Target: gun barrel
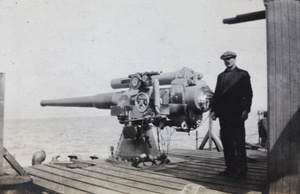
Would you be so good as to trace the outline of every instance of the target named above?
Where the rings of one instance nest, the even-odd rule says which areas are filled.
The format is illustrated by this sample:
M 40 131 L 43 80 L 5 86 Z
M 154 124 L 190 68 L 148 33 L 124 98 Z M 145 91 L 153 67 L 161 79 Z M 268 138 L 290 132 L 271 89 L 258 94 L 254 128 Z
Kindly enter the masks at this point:
M 40 104 L 42 105 L 40 106 L 53 106 L 72 107 L 92 107 L 100 109 L 110 109 L 111 106 L 116 105 L 117 105 L 117 102 L 118 98 L 125 92 L 111 92 L 113 93 L 108 93 L 100 94 L 93 96 L 80 97 L 72 98 L 68 98 L 52 100 L 42 100 Z

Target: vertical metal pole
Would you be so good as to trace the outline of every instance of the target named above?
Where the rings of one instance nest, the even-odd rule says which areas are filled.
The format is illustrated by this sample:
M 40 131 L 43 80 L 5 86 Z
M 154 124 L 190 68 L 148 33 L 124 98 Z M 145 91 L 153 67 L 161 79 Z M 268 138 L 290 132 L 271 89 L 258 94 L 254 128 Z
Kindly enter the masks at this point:
M 4 156 L 3 144 L 4 126 L 4 101 L 5 83 L 5 75 L 4 73 L 0 73 L 0 175 L 2 175 L 4 174 L 3 163 L 3 154 Z
M 258 118 L 258 132 L 259 134 L 260 120 L 260 111 L 257 112 Z M 258 134 L 258 144 L 261 144 L 260 140 L 260 136 Z
M 198 147 L 198 131 L 196 131 L 196 150 L 200 149 Z
M 212 151 L 212 119 L 213 118 L 209 117 L 209 150 Z

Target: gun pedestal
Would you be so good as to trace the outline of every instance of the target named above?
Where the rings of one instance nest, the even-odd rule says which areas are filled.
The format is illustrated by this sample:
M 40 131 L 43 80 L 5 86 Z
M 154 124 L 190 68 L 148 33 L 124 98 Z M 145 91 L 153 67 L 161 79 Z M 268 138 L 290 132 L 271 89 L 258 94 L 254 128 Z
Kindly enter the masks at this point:
M 134 159 L 144 154 L 148 156 L 150 155 L 153 156 L 159 156 L 159 152 L 153 136 L 153 133 L 150 126 L 146 126 L 148 127 L 142 127 L 144 128 L 139 131 L 143 134 L 136 134 L 137 130 L 136 131 L 136 127 L 124 127 L 123 131 L 120 138 L 116 152 L 116 156 L 121 158 L 124 159 Z

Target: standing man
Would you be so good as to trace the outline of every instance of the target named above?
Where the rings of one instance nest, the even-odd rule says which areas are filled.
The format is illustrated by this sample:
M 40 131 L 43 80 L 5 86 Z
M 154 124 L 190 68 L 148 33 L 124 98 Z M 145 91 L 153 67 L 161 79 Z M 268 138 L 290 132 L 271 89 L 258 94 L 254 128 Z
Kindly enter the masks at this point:
M 220 132 L 222 144 L 223 144 L 226 169 L 218 174 L 226 176 L 233 175 L 237 175 L 237 178 L 246 178 L 248 169 L 247 166 L 247 160 L 245 144 L 245 128 L 244 123 L 247 118 L 251 108 L 253 94 L 249 75 L 247 71 L 240 69 L 236 66 L 236 53 L 229 51 L 227 51 L 219 57 L 224 61 L 226 67 L 225 71 L 218 75 L 216 87 L 211 108 L 211 116 L 214 121 L 218 116 L 221 130 Z

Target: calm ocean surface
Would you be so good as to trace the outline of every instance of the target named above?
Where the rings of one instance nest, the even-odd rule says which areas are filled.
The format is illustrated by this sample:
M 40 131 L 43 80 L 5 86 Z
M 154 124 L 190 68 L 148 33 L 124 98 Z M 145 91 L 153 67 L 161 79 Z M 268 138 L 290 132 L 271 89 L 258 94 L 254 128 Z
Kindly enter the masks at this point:
M 74 154 L 80 156 L 84 159 L 89 159 L 89 156 L 93 156 L 96 155 L 101 158 L 107 158 L 110 153 L 110 146 L 114 146 L 116 149 L 122 129 L 122 125 L 119 124 L 116 117 L 106 116 L 101 116 L 99 117 L 62 118 L 33 119 L 15 120 L 5 120 L 4 127 L 4 145 L 22 166 L 30 166 L 32 156 L 36 151 L 43 150 L 46 152 L 46 163 L 51 161 L 54 156 L 60 155 L 59 161 L 69 160 L 68 155 Z M 174 132 L 171 138 L 170 145 L 170 149 L 177 148 L 196 149 L 196 131 L 191 131 L 189 136 L 187 133 L 179 132 Z M 246 131 L 247 129 L 246 141 L 252 143 L 258 143 L 258 137 L 257 122 L 258 120 L 257 115 L 254 111 L 250 115 L 246 123 Z M 197 129 L 199 136 L 198 145 L 200 145 L 208 129 L 208 119 Z M 218 122 L 213 122 L 213 133 L 218 136 L 219 132 L 219 126 Z M 154 136 L 156 133 L 156 128 L 153 128 Z M 207 117 L 205 113 L 203 119 Z

